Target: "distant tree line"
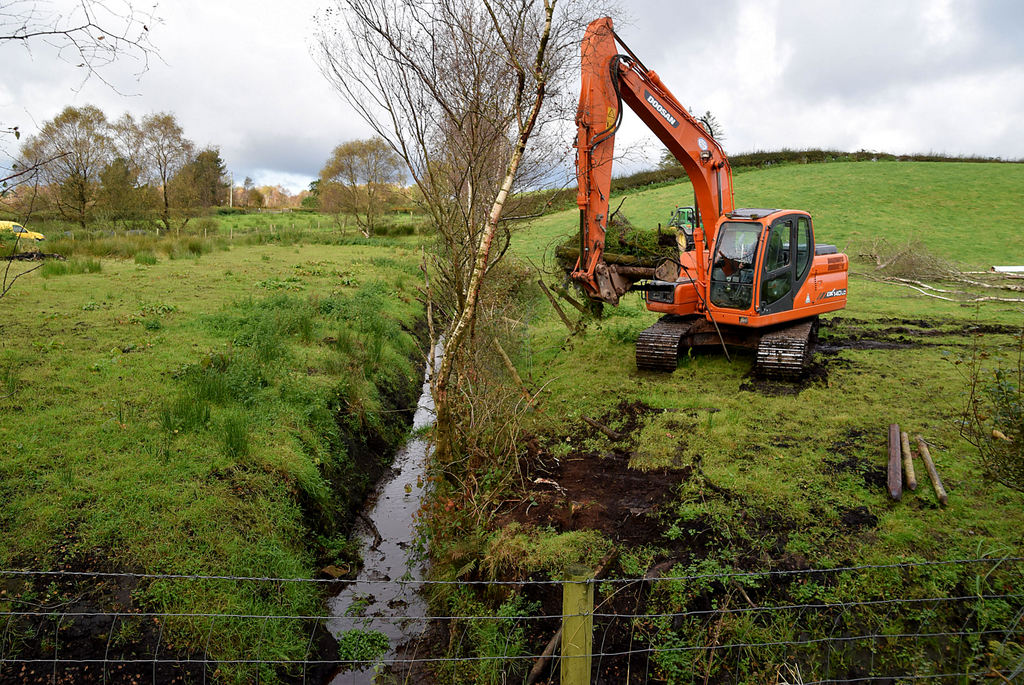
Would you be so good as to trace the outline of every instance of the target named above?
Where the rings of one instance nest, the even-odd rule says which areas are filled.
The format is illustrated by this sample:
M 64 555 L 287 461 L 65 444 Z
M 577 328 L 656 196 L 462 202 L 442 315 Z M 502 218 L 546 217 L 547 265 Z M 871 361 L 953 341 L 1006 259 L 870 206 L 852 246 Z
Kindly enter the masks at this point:
M 66 107 L 21 146 L 19 166 L 34 169 L 31 180 L 16 188 L 5 204 L 26 219 L 39 215 L 56 216 L 85 228 L 92 222 L 101 221 L 127 224 L 146 223 L 165 231 L 179 229 L 204 209 L 226 204 L 230 195 L 226 167 L 216 147 L 199 148 L 188 138 L 172 113 L 164 112 L 150 114 L 138 119 L 127 113 L 112 122 L 97 106 Z

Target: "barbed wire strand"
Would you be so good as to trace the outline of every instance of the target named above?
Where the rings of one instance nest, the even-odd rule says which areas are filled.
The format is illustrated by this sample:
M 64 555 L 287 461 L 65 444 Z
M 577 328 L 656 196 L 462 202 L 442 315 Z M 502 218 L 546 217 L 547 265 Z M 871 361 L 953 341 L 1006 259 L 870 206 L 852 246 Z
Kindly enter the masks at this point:
M 825 673 L 831 672 L 831 655 L 837 644 L 874 640 L 958 638 L 1000 635 L 1005 643 L 1020 634 L 1024 606 L 1018 608 L 1006 628 L 969 630 L 965 629 L 978 616 L 977 609 L 968 612 L 959 631 L 926 632 L 929 619 L 942 603 L 1022 599 L 1023 595 L 990 593 L 947 597 L 903 598 L 756 606 L 651 614 L 625 614 L 588 612 L 566 615 L 514 616 L 352 616 L 287 614 L 116 612 L 78 612 L 49 608 L 0 612 L 0 617 L 43 617 L 56 620 L 52 659 L 7 657 L 7 638 L 13 621 L 7 621 L 0 642 L 0 664 L 52 664 L 54 682 L 59 664 L 103 664 L 103 677 L 106 681 L 109 664 L 150 664 L 155 683 L 159 664 L 203 667 L 203 683 L 209 665 L 302 665 L 304 678 L 309 665 L 353 666 L 379 664 L 400 664 L 536 660 L 540 655 L 509 655 L 513 632 L 508 630 L 499 655 L 461 657 L 393 658 L 369 660 L 308 660 L 320 622 L 349 620 L 363 626 L 392 621 L 541 621 L 588 615 L 607 620 L 596 657 L 600 668 L 601 658 L 646 655 L 645 674 L 649 673 L 651 655 L 682 652 L 708 653 L 709 659 L 718 650 L 755 649 L 827 645 Z M 799 611 L 796 622 L 807 612 L 830 612 L 838 609 L 828 636 L 808 639 L 665 647 L 654 646 L 634 649 L 632 631 L 628 651 L 603 651 L 607 636 L 615 620 L 671 618 L 768 612 Z M 264 637 L 270 620 L 310 621 L 312 625 L 304 659 L 209 659 L 209 646 L 217 619 L 262 620 L 257 657 L 262 656 Z M 695 575 L 675 577 L 618 579 L 585 582 L 619 584 L 613 596 L 632 583 L 794 575 L 884 569 L 908 569 L 955 565 L 994 564 L 985 575 L 986 580 L 999 564 L 1024 561 L 1017 557 L 853 565 L 828 569 L 806 569 Z M 60 659 L 60 630 L 67 619 L 112 617 L 103 659 Z M 152 658 L 110 660 L 110 647 L 117 623 L 133 617 L 156 620 L 160 625 Z M 0 570 L 0 575 L 17 576 L 208 580 L 278 582 L 347 583 L 368 581 L 320 579 L 65 571 Z M 210 619 L 202 659 L 159 658 L 167 619 Z M 835 635 L 847 611 L 857 607 L 888 607 L 885 616 L 873 615 L 878 622 L 877 632 L 858 635 Z M 930 603 L 934 606 L 925 612 L 917 632 L 884 633 L 884 625 L 899 606 Z M 805 683 L 853 683 L 892 679 L 917 680 L 964 676 L 968 677 L 994 675 L 1017 677 L 1024 669 L 1024 657 L 1012 671 L 929 675 L 867 676 L 843 680 L 814 681 Z M 406 581 L 377 581 L 394 585 L 560 585 L 575 581 Z M 961 663 L 964 640 L 958 640 L 956 663 Z M 468 625 L 463 628 L 459 644 L 468 632 Z M 868 671 L 874 673 L 873 657 Z M 71 601 L 57 606 L 68 607 Z
M 1003 630 L 979 630 L 975 631 L 952 631 L 925 633 L 876 633 L 828 638 L 809 638 L 805 640 L 783 640 L 759 642 L 741 642 L 718 645 L 692 645 L 673 647 L 646 647 L 637 649 L 576 655 L 564 655 L 559 658 L 570 659 L 601 657 L 618 657 L 642 654 L 678 653 L 734 649 L 748 649 L 760 647 L 801 646 L 817 645 L 829 642 L 852 642 L 872 640 L 891 640 L 911 638 L 932 638 L 949 637 L 953 638 L 976 637 L 1003 633 Z M 348 665 L 371 664 L 397 665 L 401 664 L 537 660 L 541 654 L 446 657 L 427 657 L 416 659 L 391 658 L 367 660 L 223 659 L 214 660 L 178 658 L 126 659 L 112 660 L 107 663 L 132 664 L 162 664 L 195 665 L 201 664 L 244 665 L 262 664 L 273 665 Z M 104 659 L 57 659 L 6 657 L 1 663 L 32 663 L 99 664 L 104 663 Z
M 384 620 L 417 622 L 454 621 L 558 620 L 589 615 L 597 619 L 626 619 L 681 618 L 708 615 L 754 613 L 799 610 L 826 610 L 876 606 L 985 600 L 1024 599 L 1024 593 L 1010 594 L 990 594 L 947 597 L 903 598 L 843 602 L 770 605 L 656 613 L 616 613 L 592 612 L 573 614 L 507 615 L 425 615 L 417 616 L 396 614 L 385 616 L 371 616 L 339 614 L 263 614 L 200 612 L 147 612 L 59 611 L 42 609 L 37 611 L 16 610 L 0 611 L 0 616 L 25 617 L 49 617 L 96 618 L 108 616 L 122 618 L 212 618 L 264 620 L 297 620 L 371 622 Z M 1013 623 L 1019 624 L 1024 612 L 1023 606 Z
M 923 568 L 954 565 L 987 564 L 1024 561 L 1024 557 L 1002 557 L 881 564 L 870 564 L 818 569 L 743 571 L 725 573 L 633 578 L 611 578 L 596 580 L 577 581 L 560 579 L 507 581 L 439 580 L 386 580 L 215 575 L 55 570 L 26 570 L 16 569 L 0 570 L 0 576 L 96 577 L 101 578 L 131 578 L 143 580 L 214 580 L 221 581 L 332 584 L 353 584 L 448 585 L 462 586 L 471 585 L 518 586 L 533 585 L 561 585 L 580 582 L 590 583 L 633 584 L 656 582 L 678 582 L 707 579 L 725 579 L 837 573 L 852 571 L 910 568 Z

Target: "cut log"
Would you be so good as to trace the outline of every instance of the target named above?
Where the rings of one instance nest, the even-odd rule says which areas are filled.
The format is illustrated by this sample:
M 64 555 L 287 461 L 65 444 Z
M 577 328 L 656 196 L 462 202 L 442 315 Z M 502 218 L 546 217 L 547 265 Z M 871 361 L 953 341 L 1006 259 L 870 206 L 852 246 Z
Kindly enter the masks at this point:
M 927 444 L 921 435 L 915 435 L 922 458 L 924 461 L 935 491 L 938 500 L 944 507 L 948 502 L 948 496 L 930 454 Z
M 888 477 L 887 481 L 889 493 L 893 500 L 899 501 L 902 496 L 901 447 L 900 442 L 900 430 L 898 424 L 891 424 L 889 428 L 888 445 Z
M 909 437 L 907 432 L 901 431 L 900 436 L 906 487 L 911 491 L 915 491 L 917 487 L 917 483 L 916 476 L 912 459 L 913 457 L 909 441 Z
M 603 261 L 609 264 L 638 267 L 657 267 L 666 257 L 658 255 L 639 257 L 632 255 L 604 252 L 602 256 Z M 579 257 L 580 249 L 561 246 L 556 248 L 555 253 L 557 258 L 575 262 Z

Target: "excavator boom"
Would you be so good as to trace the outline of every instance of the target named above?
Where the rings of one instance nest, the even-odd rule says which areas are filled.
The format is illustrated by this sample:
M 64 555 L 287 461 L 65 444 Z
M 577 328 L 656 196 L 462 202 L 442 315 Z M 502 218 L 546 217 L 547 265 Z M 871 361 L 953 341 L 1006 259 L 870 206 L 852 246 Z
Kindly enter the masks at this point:
M 590 23 L 582 43 L 582 83 L 577 118 L 577 156 L 578 204 L 580 212 L 580 257 L 572 277 L 579 282 L 590 297 L 615 304 L 629 286 L 631 280 L 603 261 L 605 232 L 607 228 L 615 134 L 621 121 L 623 104 L 627 105 L 655 134 L 682 165 L 693 185 L 698 214 L 701 218 L 694 235 L 698 257 L 713 242 L 715 227 L 720 217 L 734 208 L 731 168 L 721 146 L 669 91 L 655 72 L 647 69 L 615 35 L 611 19 L 606 17 Z M 698 279 L 704 281 L 704 259 L 697 258 Z M 620 45 L 628 54 L 619 54 Z M 700 223 L 707 227 L 706 232 L 700 229 Z

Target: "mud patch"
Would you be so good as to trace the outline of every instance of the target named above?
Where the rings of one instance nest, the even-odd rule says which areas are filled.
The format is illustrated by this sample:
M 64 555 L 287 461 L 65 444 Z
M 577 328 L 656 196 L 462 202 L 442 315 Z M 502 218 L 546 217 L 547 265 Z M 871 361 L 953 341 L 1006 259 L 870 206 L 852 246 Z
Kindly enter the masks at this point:
M 495 523 L 499 528 L 513 522 L 552 527 L 559 532 L 575 530 L 597 530 L 614 541 L 631 545 L 647 544 L 660 539 L 659 525 L 651 519 L 673 488 L 689 476 L 691 469 L 640 471 L 629 468 L 630 458 L 636 444 L 636 437 L 647 415 L 657 411 L 641 402 L 622 402 L 612 411 L 597 420 L 605 425 L 613 427 L 620 437 L 613 441 L 611 450 L 596 455 L 582 447 L 597 431 L 583 423 L 572 435 L 560 439 L 528 439 L 524 471 L 529 474 L 530 487 L 523 499 L 501 513 Z M 553 446 L 563 441 L 576 446 L 567 455 L 557 458 L 553 453 Z
M 752 371 L 746 375 L 740 385 L 739 390 L 747 392 L 754 392 L 766 396 L 776 397 L 783 396 L 797 396 L 803 390 L 815 384 L 827 384 L 829 374 L 828 370 L 831 360 L 822 360 L 813 361 L 805 375 L 797 379 L 788 380 L 761 376 Z
M 629 456 L 612 451 L 600 457 L 565 459 L 553 470 L 535 479 L 531 499 L 510 512 L 508 521 L 528 522 L 535 525 L 549 525 L 560 531 L 577 530 L 597 530 L 616 542 L 637 545 L 652 542 L 659 538 L 657 526 L 647 519 L 664 501 L 670 490 L 685 477 L 684 473 L 665 470 L 654 472 L 641 472 L 628 468 Z
M 870 513 L 866 505 L 843 510 L 840 514 L 840 521 L 849 531 L 857 531 L 866 528 L 872 528 L 876 526 L 878 521 L 877 517 Z
M 896 350 L 938 346 L 949 347 L 961 347 L 966 343 L 949 341 L 937 342 L 928 339 L 939 337 L 967 337 L 977 335 L 1020 335 L 1021 327 L 1002 324 L 966 324 L 959 320 L 885 318 L 870 320 L 839 316 L 821 320 L 819 332 L 820 339 L 815 349 L 822 354 L 835 354 L 843 350 Z
M 850 429 L 844 437 L 830 445 L 831 457 L 824 460 L 823 465 L 824 471 L 831 474 L 854 473 L 863 476 L 864 484 L 869 488 L 883 488 L 887 486 L 887 474 L 886 469 L 879 465 L 873 464 L 861 455 L 885 444 L 885 438 L 865 430 L 857 429 Z

